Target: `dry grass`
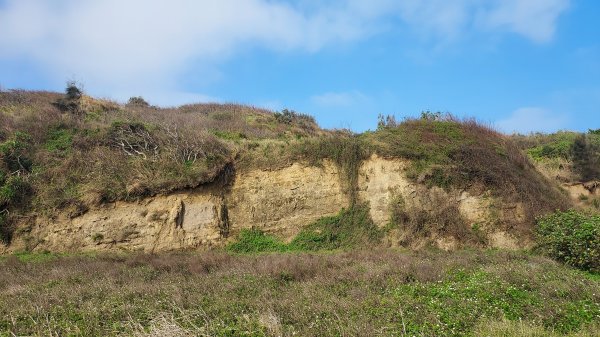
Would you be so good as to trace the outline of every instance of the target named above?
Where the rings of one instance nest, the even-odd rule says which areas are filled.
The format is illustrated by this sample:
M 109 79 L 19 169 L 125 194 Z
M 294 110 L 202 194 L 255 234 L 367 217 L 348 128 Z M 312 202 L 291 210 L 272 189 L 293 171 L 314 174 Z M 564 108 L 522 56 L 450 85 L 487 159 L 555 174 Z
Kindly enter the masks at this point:
M 220 252 L 149 255 L 113 255 L 60 257 L 33 255 L 5 258 L 0 264 L 0 334 L 47 336 L 52 335 L 147 335 L 268 336 L 291 335 L 312 336 L 471 335 L 476 331 L 484 331 L 480 322 L 515 321 L 521 320 L 550 331 L 564 332 L 575 331 L 600 319 L 600 284 L 597 278 L 561 266 L 549 260 L 520 253 L 463 251 L 447 254 L 435 251 L 403 252 L 388 250 L 372 250 L 330 254 L 285 254 L 233 256 Z

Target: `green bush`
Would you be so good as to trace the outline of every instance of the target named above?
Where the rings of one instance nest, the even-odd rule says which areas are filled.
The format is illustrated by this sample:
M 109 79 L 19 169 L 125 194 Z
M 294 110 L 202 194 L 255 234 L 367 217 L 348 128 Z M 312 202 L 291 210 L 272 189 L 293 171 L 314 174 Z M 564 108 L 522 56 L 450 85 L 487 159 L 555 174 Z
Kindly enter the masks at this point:
M 26 154 L 29 149 L 31 141 L 31 137 L 29 134 L 18 131 L 14 133 L 12 137 L 0 144 L 0 154 L 7 168 L 11 171 L 30 171 L 33 163 L 27 158 Z
M 10 204 L 16 204 L 21 202 L 27 195 L 30 190 L 30 185 L 21 176 L 15 175 L 7 178 L 4 184 L 0 185 L 0 206 Z
M 236 253 L 248 253 L 271 252 L 279 252 L 288 250 L 286 244 L 282 242 L 275 237 L 267 234 L 257 229 L 242 229 L 240 233 L 237 241 L 232 243 L 227 246 L 228 251 Z
M 538 243 L 538 248 L 547 255 L 557 260 L 578 268 L 594 272 L 600 272 L 600 216 L 594 215 L 583 214 L 573 210 L 563 212 L 557 212 L 551 215 L 544 217 L 538 219 L 537 235 Z

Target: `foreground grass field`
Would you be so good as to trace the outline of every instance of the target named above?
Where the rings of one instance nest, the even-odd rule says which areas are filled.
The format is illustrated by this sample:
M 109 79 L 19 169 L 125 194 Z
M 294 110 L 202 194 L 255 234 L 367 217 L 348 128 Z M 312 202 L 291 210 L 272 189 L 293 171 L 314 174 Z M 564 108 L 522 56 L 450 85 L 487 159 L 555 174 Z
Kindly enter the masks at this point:
M 390 336 L 558 336 L 563 335 L 596 336 L 600 321 L 600 278 L 596 275 L 572 269 L 545 258 L 518 252 L 495 251 L 419 252 L 377 250 L 312 254 L 302 253 L 281 253 L 253 255 L 234 255 L 223 252 L 189 253 L 154 255 L 104 255 L 92 256 L 16 255 L 0 259 L 0 336 L 108 336 L 123 335 L 146 336 Z

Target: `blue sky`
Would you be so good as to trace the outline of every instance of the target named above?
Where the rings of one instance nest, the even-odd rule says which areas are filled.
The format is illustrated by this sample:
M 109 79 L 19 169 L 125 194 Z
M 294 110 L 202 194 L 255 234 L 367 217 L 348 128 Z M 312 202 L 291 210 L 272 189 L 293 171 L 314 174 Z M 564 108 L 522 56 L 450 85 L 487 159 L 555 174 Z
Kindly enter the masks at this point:
M 592 0 L 307 0 L 291 1 L 261 0 L 97 0 L 0 0 L 0 87 L 62 91 L 67 80 L 78 80 L 90 95 L 126 101 L 128 97 L 141 95 L 151 103 L 164 106 L 210 101 L 243 103 L 275 109 L 287 108 L 314 115 L 322 126 L 362 131 L 375 128 L 378 114 L 395 114 L 398 118 L 417 115 L 423 110 L 442 111 L 465 117 L 474 117 L 505 132 L 555 131 L 560 129 L 583 130 L 600 127 L 600 8 L 600 2 Z

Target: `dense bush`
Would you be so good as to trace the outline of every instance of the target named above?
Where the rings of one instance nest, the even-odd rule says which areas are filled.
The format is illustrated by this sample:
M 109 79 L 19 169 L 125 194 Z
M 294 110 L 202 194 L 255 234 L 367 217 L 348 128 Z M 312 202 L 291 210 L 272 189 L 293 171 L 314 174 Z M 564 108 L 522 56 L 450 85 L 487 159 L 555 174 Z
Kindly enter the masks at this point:
M 578 268 L 595 272 L 600 272 L 600 216 L 594 215 L 583 214 L 573 210 L 563 212 L 557 212 L 551 215 L 538 219 L 537 235 L 538 243 L 538 248 L 544 253 L 557 260 Z
M 130 106 L 134 106 L 147 107 L 151 106 L 149 104 L 143 97 L 139 96 L 137 97 L 133 97 L 129 98 L 127 105 Z

